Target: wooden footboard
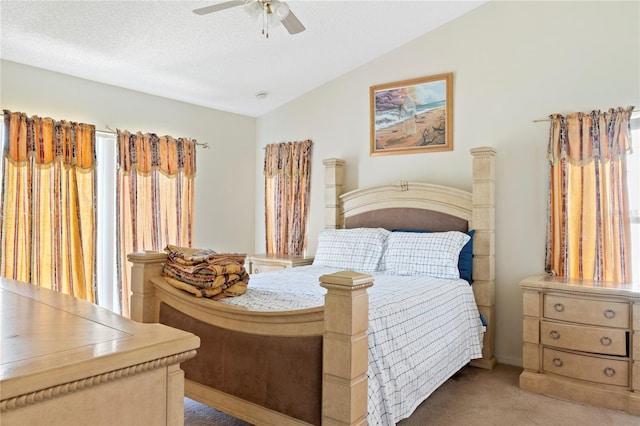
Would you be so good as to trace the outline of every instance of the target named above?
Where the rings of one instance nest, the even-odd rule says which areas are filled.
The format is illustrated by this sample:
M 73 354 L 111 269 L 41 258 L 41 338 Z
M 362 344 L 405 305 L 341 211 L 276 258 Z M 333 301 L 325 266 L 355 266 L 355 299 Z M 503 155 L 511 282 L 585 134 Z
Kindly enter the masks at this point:
M 163 252 L 131 253 L 128 258 L 133 263 L 132 280 L 131 319 L 141 322 L 160 322 L 193 332 L 201 337 L 202 345 L 195 358 L 181 366 L 185 371 L 185 395 L 250 423 L 279 425 L 294 424 L 353 425 L 366 424 L 368 350 L 366 333 L 368 326 L 368 297 L 366 289 L 372 285 L 373 276 L 347 271 L 322 276 L 319 284 L 327 289 L 324 307 L 290 311 L 269 312 L 249 310 L 195 297 L 172 287 L 161 277 L 162 264 L 167 257 Z

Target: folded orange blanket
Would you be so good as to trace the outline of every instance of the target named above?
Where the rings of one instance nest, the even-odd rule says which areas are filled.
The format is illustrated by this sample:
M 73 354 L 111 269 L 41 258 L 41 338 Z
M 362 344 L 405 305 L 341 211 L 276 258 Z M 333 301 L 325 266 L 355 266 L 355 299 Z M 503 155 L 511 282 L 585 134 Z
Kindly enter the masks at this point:
M 167 282 L 174 287 L 187 291 L 197 297 L 205 297 L 217 300 L 226 297 L 243 295 L 246 291 L 249 277 L 244 266 L 246 254 L 232 253 L 216 253 L 214 250 L 173 246 L 168 244 L 165 250 L 167 254 L 167 261 L 163 266 L 163 274 Z
M 183 264 L 178 262 L 168 261 L 167 264 L 171 265 L 173 269 L 189 274 L 198 274 L 206 276 L 213 276 L 229 274 L 241 274 L 244 270 L 244 265 L 235 262 L 231 262 L 224 264 L 211 264 L 206 262 L 202 262 L 190 265 Z
M 197 287 L 190 284 L 185 283 L 179 280 L 166 276 L 164 276 L 165 281 L 174 287 L 188 292 L 198 297 L 204 297 L 211 298 L 218 295 L 223 291 L 221 287 L 206 289 Z
M 248 274 L 243 270 L 240 274 L 206 275 L 187 273 L 176 268 L 170 263 L 168 262 L 164 264 L 163 271 L 163 275 L 179 280 L 191 285 L 201 288 L 211 288 L 222 287 L 223 289 L 240 280 L 248 278 Z
M 247 282 L 240 281 L 224 290 L 220 287 L 205 289 L 194 286 L 173 278 L 166 276 L 164 276 L 165 281 L 175 288 L 186 291 L 198 297 L 210 298 L 214 300 L 219 300 L 226 297 L 234 297 L 239 296 L 245 293 L 247 288 Z

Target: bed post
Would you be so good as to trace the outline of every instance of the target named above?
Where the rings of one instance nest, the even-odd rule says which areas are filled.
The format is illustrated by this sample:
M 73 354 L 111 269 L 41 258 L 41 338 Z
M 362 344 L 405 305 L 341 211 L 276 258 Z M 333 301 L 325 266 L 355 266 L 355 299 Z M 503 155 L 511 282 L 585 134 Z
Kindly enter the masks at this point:
M 323 164 L 325 168 L 324 178 L 325 186 L 325 210 L 324 225 L 325 229 L 337 229 L 342 228 L 343 221 L 340 206 L 340 202 L 339 198 L 343 191 L 344 169 L 344 160 L 333 158 L 323 160 Z
M 324 317 L 322 419 L 322 426 L 343 425 L 367 425 L 368 382 L 366 375 L 368 368 L 368 299 L 367 288 L 373 285 L 373 276 L 350 271 L 342 271 L 320 277 L 321 286 L 327 289 L 325 297 Z
M 131 274 L 131 288 L 132 292 L 130 308 L 131 308 L 131 319 L 138 322 L 147 323 L 153 323 L 158 322 L 157 301 L 155 296 L 154 287 L 150 279 L 153 277 L 161 275 L 162 268 L 162 264 L 168 256 L 164 253 L 150 251 L 140 252 L 132 253 L 127 256 L 128 260 L 132 263 Z
M 478 147 L 470 150 L 473 157 L 473 172 L 472 195 L 473 207 L 472 224 L 475 231 L 473 247 L 473 290 L 478 307 L 487 324 L 483 342 L 483 358 L 470 361 L 473 366 L 491 369 L 495 366 L 496 360 L 494 354 L 495 344 L 495 160 L 496 150 L 489 147 Z

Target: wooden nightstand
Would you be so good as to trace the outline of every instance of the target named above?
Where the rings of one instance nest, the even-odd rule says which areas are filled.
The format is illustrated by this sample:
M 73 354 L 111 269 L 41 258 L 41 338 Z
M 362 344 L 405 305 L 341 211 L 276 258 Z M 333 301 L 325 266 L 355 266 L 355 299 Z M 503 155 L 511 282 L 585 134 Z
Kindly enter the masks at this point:
M 534 276 L 521 281 L 520 285 L 523 290 L 523 371 L 520 377 L 520 387 L 527 390 L 585 403 L 626 411 L 635 415 L 640 415 L 640 286 L 628 284 L 598 283 L 545 276 Z
M 262 254 L 248 256 L 246 259 L 246 263 L 248 266 L 248 270 L 250 274 L 259 274 L 257 273 L 272 271 L 308 265 L 313 263 L 313 257 L 284 255 Z

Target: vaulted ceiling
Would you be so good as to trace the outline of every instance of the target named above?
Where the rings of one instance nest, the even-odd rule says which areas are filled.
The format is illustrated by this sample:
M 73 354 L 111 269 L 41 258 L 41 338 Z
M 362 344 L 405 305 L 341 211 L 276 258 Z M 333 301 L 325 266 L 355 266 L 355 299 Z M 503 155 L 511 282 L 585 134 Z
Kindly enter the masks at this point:
M 243 5 L 204 15 L 195 14 L 192 10 L 222 2 L 210 1 L 62 1 L 0 0 L 0 55 L 3 59 L 198 105 L 255 117 L 263 114 L 442 25 L 479 6 L 486 1 L 288 1 L 290 9 L 307 29 L 291 36 L 281 24 L 270 30 L 268 39 L 261 34 L 262 22 L 249 16 Z M 256 99 L 258 92 L 267 92 L 266 99 Z

